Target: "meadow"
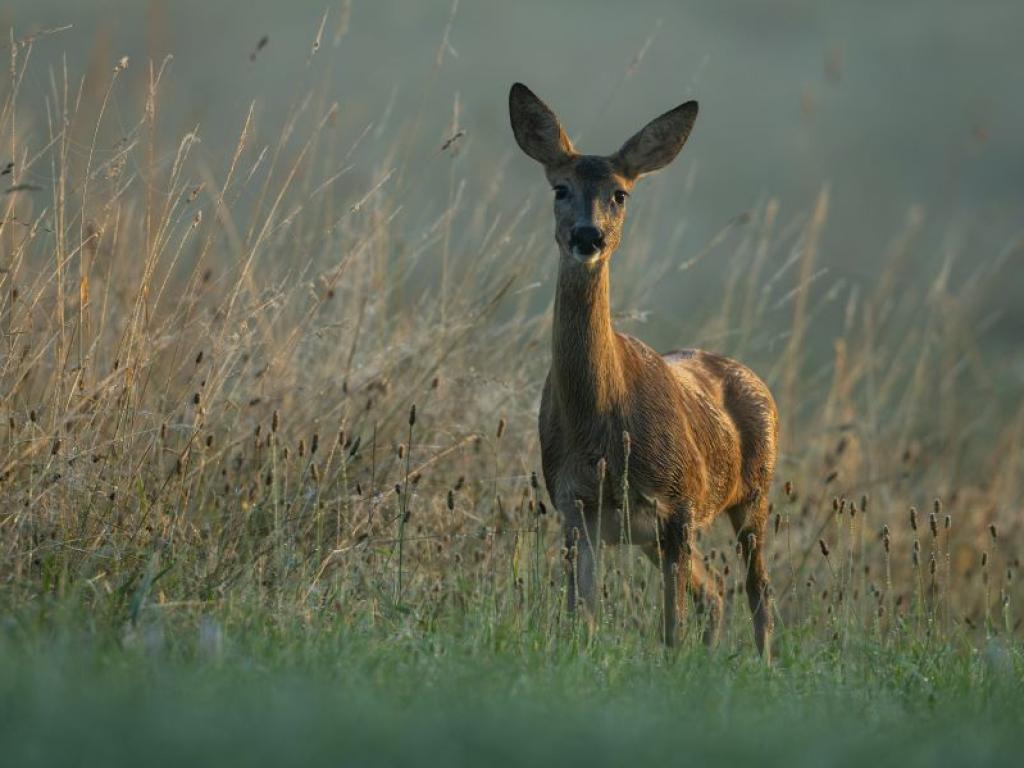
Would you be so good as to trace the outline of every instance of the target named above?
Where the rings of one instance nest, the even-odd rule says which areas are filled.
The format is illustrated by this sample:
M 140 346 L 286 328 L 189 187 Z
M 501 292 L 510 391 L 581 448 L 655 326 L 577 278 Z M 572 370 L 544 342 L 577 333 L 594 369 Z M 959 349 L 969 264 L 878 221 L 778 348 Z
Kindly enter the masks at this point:
M 331 87 L 326 50 L 348 32 L 336 14 L 311 30 L 307 66 L 315 75 L 272 135 L 262 128 L 258 104 L 225 118 L 238 128 L 230 153 L 204 152 L 201 126 L 176 134 L 161 97 L 174 73 L 167 61 L 98 56 L 86 73 L 69 72 L 59 56 L 60 29 L 10 39 L 0 100 L 0 751 L 13 764 L 280 764 L 285 762 L 609 764 L 663 760 L 732 764 L 744 760 L 803 765 L 1017 764 L 1024 713 L 1020 560 L 1024 429 L 1019 350 L 990 339 L 990 304 L 1024 254 L 1020 236 L 989 252 L 920 251 L 925 212 L 912 206 L 864 287 L 834 280 L 819 266 L 835 197 L 827 182 L 802 211 L 768 195 L 695 246 L 672 221 L 686 201 L 644 191 L 611 275 L 619 328 L 635 335 L 723 351 L 748 363 L 772 386 L 782 414 L 782 452 L 773 493 L 768 553 L 777 613 L 774 666 L 757 659 L 743 592 L 744 565 L 725 521 L 703 536 L 702 553 L 722 570 L 728 613 L 720 647 L 705 652 L 694 615 L 678 650 L 659 644 L 660 578 L 642 555 L 619 546 L 605 552 L 599 617 L 592 628 L 566 615 L 560 520 L 539 480 L 536 409 L 547 364 L 555 258 L 546 185 L 511 181 L 512 153 L 479 159 L 458 103 L 406 102 L 371 119 L 350 115 Z M 649 307 L 667 284 L 703 285 L 680 328 Z M 430 81 L 442 76 L 449 28 L 444 29 Z M 47 83 L 43 95 L 25 92 L 26 81 Z

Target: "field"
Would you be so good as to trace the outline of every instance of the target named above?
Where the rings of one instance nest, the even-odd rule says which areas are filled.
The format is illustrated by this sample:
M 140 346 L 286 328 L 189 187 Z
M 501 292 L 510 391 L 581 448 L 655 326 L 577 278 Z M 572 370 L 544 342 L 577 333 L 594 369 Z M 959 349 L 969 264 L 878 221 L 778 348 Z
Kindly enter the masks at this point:
M 797 765 L 1017 764 L 1024 716 L 1020 557 L 1024 431 L 1020 352 L 996 320 L 1011 307 L 1024 251 L 1020 233 L 963 255 L 956 237 L 933 249 L 935 220 L 913 205 L 861 283 L 832 278 L 825 237 L 838 202 L 824 179 L 803 210 L 766 195 L 698 241 L 675 218 L 702 185 L 677 168 L 685 192 L 655 179 L 642 191 L 611 275 L 618 327 L 656 344 L 712 348 L 743 359 L 769 382 L 782 412 L 782 452 L 772 499 L 768 548 L 777 615 L 774 666 L 757 658 L 743 591 L 744 564 L 725 520 L 702 536 L 702 553 L 723 572 L 728 615 L 719 648 L 705 651 L 693 613 L 680 649 L 659 643 L 660 577 L 641 554 L 620 546 L 604 552 L 600 613 L 592 627 L 567 615 L 559 518 L 539 480 L 536 409 L 549 357 L 555 259 L 548 193 L 538 170 L 522 184 L 507 124 L 494 128 L 503 155 L 482 153 L 457 97 L 438 106 L 456 9 L 441 27 L 424 94 L 372 116 L 348 111 L 330 69 L 351 31 L 343 7 L 311 21 L 301 84 L 278 125 L 255 104 L 218 118 L 235 128 L 227 152 L 205 149 L 201 122 L 179 132 L 185 110 L 163 102 L 174 67 L 98 48 L 86 73 L 70 72 L 58 51 L 68 29 L 14 30 L 0 84 L 0 572 L 0 751 L 6 764 L 506 763 L 615 765 L 670 760 L 729 765 L 742 760 Z M 691 289 L 681 313 L 665 291 L 685 282 Z M 249 55 L 255 67 L 268 42 L 256 39 Z

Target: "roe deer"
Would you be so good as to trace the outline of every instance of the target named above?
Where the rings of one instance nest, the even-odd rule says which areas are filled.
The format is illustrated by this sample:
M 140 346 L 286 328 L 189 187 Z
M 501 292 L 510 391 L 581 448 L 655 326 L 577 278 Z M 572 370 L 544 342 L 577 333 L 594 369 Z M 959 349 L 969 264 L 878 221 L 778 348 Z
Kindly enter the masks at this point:
M 777 411 L 769 389 L 752 371 L 732 359 L 693 349 L 659 355 L 639 340 L 615 331 L 610 318 L 609 259 L 620 243 L 627 197 L 637 179 L 670 163 L 681 150 L 697 117 L 698 105 L 692 100 L 656 118 L 610 156 L 578 155 L 554 113 L 524 85 L 516 83 L 509 93 L 510 120 L 517 143 L 528 156 L 541 163 L 554 192 L 555 239 L 561 253 L 554 304 L 552 361 L 542 395 L 539 422 L 544 480 L 553 503 L 562 515 L 568 557 L 568 610 L 575 612 L 578 591 L 592 616 L 595 606 L 598 542 L 616 543 L 621 528 L 661 568 L 664 582 L 664 641 L 674 645 L 679 617 L 685 617 L 687 590 L 706 617 L 704 643 L 716 642 L 722 611 L 721 581 L 695 550 L 694 535 L 725 510 L 738 537 L 747 566 L 746 588 L 758 651 L 769 661 L 773 619 L 764 554 L 768 494 L 776 461 Z M 603 458 L 608 478 L 626 478 L 626 483 L 600 482 L 598 465 Z

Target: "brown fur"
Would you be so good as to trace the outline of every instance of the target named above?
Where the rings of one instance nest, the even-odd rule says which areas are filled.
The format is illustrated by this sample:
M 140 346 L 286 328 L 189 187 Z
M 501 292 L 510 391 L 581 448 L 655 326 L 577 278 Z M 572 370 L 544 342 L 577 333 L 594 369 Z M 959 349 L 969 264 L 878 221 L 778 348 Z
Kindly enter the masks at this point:
M 620 541 L 623 505 L 621 479 L 627 468 L 623 434 L 629 434 L 628 482 L 629 542 L 640 545 L 662 568 L 665 585 L 664 630 L 666 643 L 673 645 L 687 590 L 706 617 L 705 642 L 715 642 L 721 610 L 720 580 L 695 551 L 694 534 L 726 511 L 748 560 L 747 588 L 758 649 L 769 658 L 772 618 L 763 549 L 769 490 L 776 460 L 777 412 L 769 389 L 751 370 L 729 358 L 691 349 L 660 356 L 641 341 L 613 330 L 609 294 L 609 257 L 620 241 L 626 206 L 615 201 L 616 192 L 628 192 L 638 176 L 669 163 L 681 148 L 697 113 L 692 101 L 653 121 L 611 157 L 578 156 L 552 112 L 525 87 L 517 84 L 510 95 L 510 109 L 517 140 L 530 157 L 541 160 L 553 186 L 571 190 L 555 201 L 556 239 L 561 254 L 555 300 L 551 367 L 543 391 L 539 420 L 544 478 L 553 502 L 563 515 L 567 546 L 575 551 L 569 574 L 569 606 L 576 609 L 577 587 L 589 609 L 594 607 L 599 539 L 610 544 Z M 582 226 L 598 228 L 605 243 L 597 255 L 578 256 L 572 246 L 573 229 Z M 608 464 L 598 517 L 598 461 L 603 458 Z

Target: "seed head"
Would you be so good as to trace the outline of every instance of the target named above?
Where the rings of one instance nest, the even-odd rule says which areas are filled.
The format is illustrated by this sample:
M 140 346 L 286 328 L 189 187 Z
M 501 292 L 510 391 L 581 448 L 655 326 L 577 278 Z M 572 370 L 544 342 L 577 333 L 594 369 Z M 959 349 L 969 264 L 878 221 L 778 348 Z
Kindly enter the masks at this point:
M 913 531 L 917 531 L 917 511 L 915 506 L 911 506 L 909 512 L 910 520 L 910 524 Z
M 496 438 L 500 440 L 506 430 L 507 423 L 504 417 L 499 419 L 499 420 L 496 432 Z
M 271 432 L 275 433 L 277 432 L 280 424 L 280 418 L 279 411 L 275 409 L 272 416 Z
M 410 408 L 409 417 L 409 423 L 408 421 L 410 427 L 415 425 L 416 419 L 416 407 L 414 403 Z
M 997 529 L 994 523 L 989 525 L 989 530 L 992 540 L 995 541 L 998 539 Z
M 829 548 L 824 539 L 819 539 L 819 544 L 822 554 L 828 559 L 830 552 Z

